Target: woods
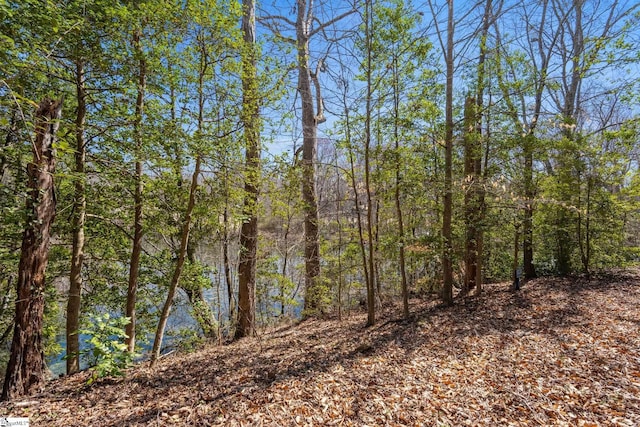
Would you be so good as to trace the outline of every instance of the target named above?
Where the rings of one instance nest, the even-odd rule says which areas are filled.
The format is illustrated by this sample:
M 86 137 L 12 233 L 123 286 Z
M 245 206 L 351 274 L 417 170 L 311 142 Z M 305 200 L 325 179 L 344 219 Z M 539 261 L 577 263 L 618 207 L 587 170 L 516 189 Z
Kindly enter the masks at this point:
M 454 306 L 481 295 L 485 284 L 511 281 L 519 270 L 527 281 L 540 276 L 584 274 L 586 278 L 606 269 L 634 265 L 640 256 L 638 159 L 640 72 L 640 7 L 632 1 L 535 0 L 478 2 L 387 0 L 352 1 L 306 0 L 275 2 L 216 0 L 57 1 L 44 3 L 29 0 L 0 3 L 0 210 L 0 366 L 6 367 L 3 400 L 30 394 L 43 384 L 47 366 L 59 374 L 91 369 L 108 375 L 117 373 L 135 358 L 158 360 L 168 351 L 253 337 L 265 328 L 289 319 L 347 317 L 366 308 L 366 326 L 376 326 L 379 314 L 400 303 L 398 315 L 410 320 L 414 298 Z M 102 352 L 90 341 L 107 330 L 123 345 Z

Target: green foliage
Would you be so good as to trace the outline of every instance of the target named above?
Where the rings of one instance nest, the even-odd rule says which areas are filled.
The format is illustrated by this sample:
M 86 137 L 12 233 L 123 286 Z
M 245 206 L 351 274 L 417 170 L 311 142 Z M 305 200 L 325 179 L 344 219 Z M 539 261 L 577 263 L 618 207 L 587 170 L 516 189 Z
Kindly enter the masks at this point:
M 115 376 L 124 376 L 124 371 L 131 363 L 133 359 L 133 354 L 127 351 L 127 347 L 123 342 L 126 337 L 124 328 L 131 320 L 125 317 L 112 318 L 108 312 L 103 314 L 92 317 L 87 327 L 77 332 L 82 335 L 86 335 L 90 337 L 87 342 L 90 346 L 86 349 L 81 351 L 81 355 L 86 357 L 92 372 L 88 382 L 89 385 L 101 378 Z
M 315 316 L 326 314 L 327 310 L 331 306 L 333 298 L 332 291 L 334 283 L 331 279 L 322 274 L 316 277 L 316 282 L 311 291 L 308 288 L 305 295 L 305 300 L 310 301 L 313 308 L 305 308 L 302 312 L 302 317 Z
M 289 277 L 283 276 L 279 268 L 279 257 L 276 253 L 269 256 L 259 258 L 257 269 L 256 304 L 261 323 L 266 324 L 270 323 L 273 318 L 287 313 L 287 307 L 293 308 L 299 304 L 295 297 L 295 285 Z
M 167 334 L 171 341 L 173 347 L 179 351 L 187 353 L 195 352 L 205 344 L 205 338 L 201 336 L 197 329 L 190 327 L 184 327 L 177 330 L 171 331 Z

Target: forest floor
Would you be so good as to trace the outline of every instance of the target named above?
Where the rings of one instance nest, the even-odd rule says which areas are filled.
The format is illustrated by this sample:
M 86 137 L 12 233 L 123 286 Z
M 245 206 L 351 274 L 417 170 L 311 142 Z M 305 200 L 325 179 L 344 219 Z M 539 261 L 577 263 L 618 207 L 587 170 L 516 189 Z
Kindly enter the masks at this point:
M 457 300 L 455 307 L 441 307 L 436 301 L 412 300 L 412 319 L 403 321 L 398 306 L 381 315 L 374 327 L 364 328 L 365 314 L 355 314 L 344 320 L 308 320 L 299 324 L 263 332 L 261 336 L 222 346 L 210 346 L 195 353 L 165 356 L 152 371 L 145 362 L 129 370 L 125 379 L 109 379 L 87 386 L 88 373 L 52 380 L 43 392 L 26 400 L 0 404 L 0 416 L 29 417 L 31 426 L 152 426 L 164 425 L 201 426 L 309 426 L 332 425 L 359 426 L 504 426 L 509 425 L 640 426 L 640 271 L 630 270 L 607 273 L 594 278 L 543 278 L 527 282 L 519 292 L 508 291 L 508 284 L 486 285 L 482 296 Z

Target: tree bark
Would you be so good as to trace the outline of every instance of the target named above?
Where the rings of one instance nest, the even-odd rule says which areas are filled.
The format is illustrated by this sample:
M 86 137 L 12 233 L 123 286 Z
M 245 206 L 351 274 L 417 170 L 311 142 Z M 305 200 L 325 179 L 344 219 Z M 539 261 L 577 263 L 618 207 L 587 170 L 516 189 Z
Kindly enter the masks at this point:
M 192 288 L 186 287 L 182 287 L 187 296 L 192 309 L 194 318 L 202 330 L 204 337 L 211 339 L 217 335 L 218 329 L 216 320 L 212 311 L 204 296 L 204 291 L 202 287 Z
M 537 276 L 533 259 L 533 219 L 534 207 L 535 189 L 533 181 L 533 146 L 535 138 L 532 132 L 525 136 L 523 144 L 524 160 L 524 191 L 525 199 L 523 229 L 523 271 L 525 279 L 532 279 Z
M 255 30 L 255 0 L 243 0 L 243 11 L 242 26 L 244 42 L 242 67 L 243 103 L 242 120 L 244 124 L 244 131 L 246 150 L 243 220 L 240 233 L 240 248 L 238 272 L 239 279 L 238 320 L 235 336 L 239 338 L 255 334 L 255 296 L 258 234 L 258 219 L 257 208 L 259 192 L 260 171 L 259 106 L 258 86 L 256 65 Z
M 304 307 L 306 313 L 311 314 L 323 310 L 321 302 L 321 290 L 318 283 L 318 277 L 320 273 L 320 259 L 318 221 L 318 205 L 316 191 L 317 123 L 313 104 L 312 81 L 309 60 L 310 55 L 309 48 L 310 28 L 313 21 L 313 5 L 312 0 L 297 0 L 296 43 L 298 58 L 298 92 L 300 96 L 302 107 L 302 124 L 303 134 L 302 157 L 302 195 L 304 203 L 304 230 L 305 242 L 304 246 L 305 260 L 305 285 L 306 289 Z
M 348 142 L 348 154 L 350 170 L 350 180 L 351 186 L 354 196 L 354 203 L 356 215 L 358 234 L 358 239 L 365 282 L 368 287 L 370 274 L 374 274 L 369 269 L 369 265 L 367 255 L 366 243 L 364 237 L 364 230 L 361 205 L 356 178 L 354 151 L 351 141 L 351 123 L 348 103 L 346 96 L 347 84 L 345 79 L 345 96 L 343 97 L 343 101 L 345 116 L 346 141 Z
M 78 334 L 82 285 L 82 271 L 84 254 L 85 234 L 86 202 L 85 192 L 86 188 L 85 165 L 86 153 L 85 126 L 87 109 L 86 104 L 85 73 L 83 61 L 79 59 L 76 63 L 76 88 L 77 108 L 75 128 L 76 138 L 75 163 L 74 207 L 72 223 L 72 248 L 69 291 L 67 306 L 66 331 L 67 349 L 66 370 L 68 375 L 79 372 L 79 338 Z
M 398 246 L 399 268 L 401 283 L 401 291 L 403 306 L 403 315 L 404 319 L 409 319 L 408 283 L 406 271 L 405 248 L 405 236 L 403 214 L 401 199 L 402 189 L 402 173 L 401 169 L 402 161 L 399 130 L 400 126 L 400 99 L 399 86 L 400 80 L 398 58 L 394 54 L 393 61 L 393 110 L 394 126 L 393 131 L 395 155 L 395 180 L 394 197 L 398 228 Z
M 16 138 L 17 128 L 17 107 L 13 107 L 11 111 L 11 116 L 5 139 L 3 145 L 4 149 L 0 149 L 0 184 L 6 184 L 6 178 L 9 173 L 9 160 L 5 154 L 5 150 L 12 146 Z
M 201 158 L 198 154 L 196 161 L 191 183 L 188 202 L 183 221 L 180 245 L 177 262 L 170 284 L 169 290 L 161 313 L 156 332 L 151 355 L 151 365 L 153 366 L 159 357 L 165 329 L 173 302 L 176 290 L 178 286 L 186 258 L 190 232 L 192 214 L 195 204 L 195 199 L 198 186 L 198 179 L 200 174 L 201 164 Z
M 134 124 L 135 154 L 135 173 L 134 178 L 135 182 L 134 203 L 134 231 L 132 251 L 130 263 L 128 286 L 125 314 L 130 320 L 125 329 L 127 337 L 126 344 L 129 352 L 133 353 L 135 349 L 136 303 L 138 279 L 142 249 L 143 227 L 143 186 L 142 153 L 143 142 L 142 129 L 147 72 L 147 66 L 140 42 L 141 31 L 137 30 L 134 34 L 133 40 L 136 53 L 139 57 L 137 93 Z
M 233 284 L 229 252 L 229 209 L 226 205 L 223 212 L 223 239 L 222 244 L 223 266 L 226 287 L 228 300 L 228 310 L 229 320 L 231 324 L 237 321 L 236 316 L 236 310 L 233 292 Z M 224 203 L 228 204 L 228 199 L 229 197 L 227 188 L 228 186 L 228 171 L 225 171 L 225 197 L 227 201 Z
M 476 286 L 479 253 L 478 250 L 478 238 L 479 210 L 477 194 L 477 190 L 479 175 L 476 170 L 476 163 L 480 155 L 479 142 L 479 136 L 477 132 L 477 125 L 476 112 L 477 102 L 475 98 L 471 97 L 467 97 L 465 101 L 464 116 L 464 164 L 465 194 L 464 198 L 465 208 L 465 275 L 461 293 L 465 295 L 472 291 Z
M 375 306 L 376 284 L 375 247 L 373 225 L 374 219 L 374 211 L 371 187 L 371 147 L 372 95 L 373 91 L 372 78 L 372 68 L 373 64 L 372 51 L 372 31 L 373 13 L 372 0 L 365 1 L 365 35 L 367 47 L 366 70 L 366 79 L 367 83 L 366 92 L 365 122 L 364 137 L 365 185 L 367 208 L 367 228 L 366 226 L 368 245 L 368 269 L 369 273 L 367 283 L 367 326 L 371 326 L 375 324 Z
M 518 224 L 516 219 L 514 238 L 513 256 L 512 273 L 512 290 L 519 290 L 520 284 L 520 278 L 518 270 L 519 258 L 519 253 L 520 241 L 519 243 L 520 235 L 520 224 Z
M 452 164 L 453 138 L 453 78 L 454 68 L 453 47 L 454 41 L 453 37 L 454 27 L 453 15 L 454 9 L 454 4 L 453 0 L 448 0 L 448 12 L 447 39 L 445 60 L 446 64 L 446 86 L 445 90 L 446 94 L 445 107 L 445 170 L 443 204 L 444 202 L 442 231 L 443 243 L 443 284 L 441 295 L 444 304 L 449 306 L 453 304 L 453 267 L 452 263 L 453 253 L 451 240 L 452 236 Z
M 15 322 L 9 361 L 7 367 L 1 400 L 7 400 L 36 392 L 45 380 L 45 363 L 42 334 L 45 299 L 45 275 L 48 259 L 52 224 L 55 218 L 56 202 L 54 188 L 55 154 L 53 146 L 61 115 L 62 102 L 45 99 L 40 103 L 36 113 L 35 131 L 36 135 L 33 144 L 33 162 L 28 165 L 28 186 L 30 190 L 26 208 L 27 212 L 27 220 L 23 236 L 18 274 Z

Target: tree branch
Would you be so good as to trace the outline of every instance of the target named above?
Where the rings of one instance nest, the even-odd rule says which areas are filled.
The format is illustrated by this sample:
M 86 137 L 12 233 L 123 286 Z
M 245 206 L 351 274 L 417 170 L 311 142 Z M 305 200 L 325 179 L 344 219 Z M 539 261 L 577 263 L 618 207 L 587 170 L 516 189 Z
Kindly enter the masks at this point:
M 309 38 L 321 31 L 322 31 L 329 26 L 356 12 L 355 8 L 348 11 L 343 13 L 320 25 L 312 31 L 309 32 L 308 35 Z

